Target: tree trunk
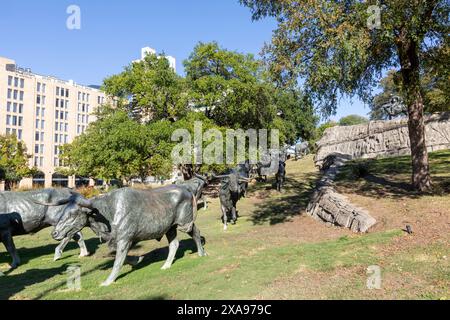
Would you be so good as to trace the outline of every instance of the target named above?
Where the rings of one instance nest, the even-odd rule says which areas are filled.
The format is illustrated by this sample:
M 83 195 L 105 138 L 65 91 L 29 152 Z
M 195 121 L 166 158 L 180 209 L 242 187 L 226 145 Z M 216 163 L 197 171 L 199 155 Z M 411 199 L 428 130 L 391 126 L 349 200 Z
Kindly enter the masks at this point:
M 402 77 L 408 111 L 408 123 L 412 160 L 412 184 L 415 189 L 422 192 L 430 190 L 432 185 L 429 170 L 429 162 L 428 153 L 426 145 L 424 117 L 424 110 L 423 99 L 420 86 L 420 67 L 418 51 L 418 45 L 413 39 L 404 39 L 398 45 Z

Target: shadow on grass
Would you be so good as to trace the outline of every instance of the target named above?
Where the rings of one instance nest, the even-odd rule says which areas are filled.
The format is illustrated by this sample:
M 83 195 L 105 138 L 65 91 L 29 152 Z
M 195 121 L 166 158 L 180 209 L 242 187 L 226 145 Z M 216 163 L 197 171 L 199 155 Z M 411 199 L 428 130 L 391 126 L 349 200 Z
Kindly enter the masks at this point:
M 30 269 L 23 273 L 15 275 L 7 275 L 0 278 L 0 300 L 6 300 L 30 286 L 39 283 L 46 281 L 57 275 L 61 274 L 67 269 L 68 265 L 64 265 L 58 267 L 47 269 Z
M 320 176 L 320 173 L 310 173 L 306 174 L 302 174 L 299 178 L 286 178 L 284 187 L 280 196 L 275 197 L 271 197 L 262 203 L 257 205 L 256 208 L 251 217 L 253 224 L 258 225 L 263 224 L 268 222 L 271 225 L 277 224 L 289 221 L 295 216 L 300 214 L 307 206 L 309 202 L 312 193 Z M 264 190 L 273 189 L 271 184 L 259 186 L 257 190 Z
M 152 264 L 164 261 L 167 259 L 169 251 L 169 247 L 164 247 L 162 248 L 158 248 L 144 255 L 143 256 L 143 260 L 138 264 L 132 267 L 132 270 L 123 274 L 118 277 L 118 280 L 126 276 L 132 272 L 146 267 Z M 181 240 L 179 243 L 179 247 L 176 254 L 173 264 L 176 264 L 177 260 L 178 260 L 184 257 L 187 251 L 189 251 L 196 254 L 197 250 L 195 243 L 191 238 L 186 240 Z
M 432 192 L 426 193 L 421 193 L 414 191 L 410 183 L 411 171 L 411 157 L 407 156 L 394 158 L 366 160 L 360 160 L 349 162 L 341 171 L 337 178 L 336 186 L 343 191 L 350 193 L 377 198 L 406 199 L 417 199 L 423 196 L 428 196 L 448 194 L 450 191 L 450 151 L 440 151 L 442 152 L 430 153 L 430 171 L 432 176 L 433 186 Z M 365 174 L 361 175 L 358 174 L 359 168 L 364 168 Z
M 28 264 L 32 260 L 37 259 L 45 256 L 54 255 L 55 249 L 59 243 L 56 242 L 45 246 L 35 247 L 17 248 L 18 254 L 21 259 L 21 266 Z M 74 250 L 79 250 L 79 246 L 75 241 L 71 241 L 66 247 L 63 253 L 63 255 L 60 261 L 79 254 L 79 251 L 73 254 L 69 254 L 66 252 Z M 99 240 L 96 238 L 92 238 L 85 241 L 88 251 L 92 254 L 97 250 L 100 244 Z M 12 262 L 9 253 L 1 251 L 0 256 L 0 264 Z

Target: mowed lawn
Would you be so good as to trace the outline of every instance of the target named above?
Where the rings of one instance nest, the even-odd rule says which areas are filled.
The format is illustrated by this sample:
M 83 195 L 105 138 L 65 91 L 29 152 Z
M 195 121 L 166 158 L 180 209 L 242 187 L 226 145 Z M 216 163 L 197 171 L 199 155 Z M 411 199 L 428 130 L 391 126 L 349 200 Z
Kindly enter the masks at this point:
M 397 299 L 448 299 L 450 280 L 450 193 L 450 152 L 441 152 L 430 155 L 436 193 L 423 196 L 408 191 L 407 184 L 410 173 L 408 157 L 351 163 L 341 176 L 337 188 L 358 205 L 365 207 L 378 221 L 372 232 L 359 236 L 343 229 L 326 226 L 305 215 L 305 208 L 319 174 L 314 167 L 312 155 L 300 161 L 288 161 L 286 190 L 279 194 L 271 186 L 272 181 L 252 185 L 250 195 L 238 203 L 239 221 L 225 232 L 221 226 L 218 199 L 210 199 L 209 210 L 199 210 L 197 224 L 206 240 L 205 248 L 210 256 L 202 258 L 197 256 L 193 240 L 180 233 L 181 244 L 175 262 L 170 270 L 160 270 L 168 253 L 167 240 L 142 242 L 129 253 L 133 256 L 145 255 L 143 262 L 136 267 L 124 266 L 117 282 L 106 288 L 98 286 L 108 275 L 113 263 L 105 246 L 86 228 L 87 246 L 92 253 L 90 257 L 78 259 L 79 250 L 74 242 L 69 245 L 60 261 L 53 262 L 53 253 L 57 244 L 50 236 L 51 228 L 37 234 L 14 238 L 23 262 L 17 270 L 7 273 L 10 256 L 3 249 L 0 253 L 0 270 L 8 274 L 0 278 L 0 299 L 344 299 L 351 298 L 374 299 L 390 298 Z M 367 268 L 372 265 L 380 266 L 382 273 L 382 284 L 380 290 L 370 290 L 366 288 Z M 81 291 L 70 291 L 67 287 L 67 267 L 78 264 L 81 268 Z M 415 232 L 410 236 L 401 230 L 409 223 Z

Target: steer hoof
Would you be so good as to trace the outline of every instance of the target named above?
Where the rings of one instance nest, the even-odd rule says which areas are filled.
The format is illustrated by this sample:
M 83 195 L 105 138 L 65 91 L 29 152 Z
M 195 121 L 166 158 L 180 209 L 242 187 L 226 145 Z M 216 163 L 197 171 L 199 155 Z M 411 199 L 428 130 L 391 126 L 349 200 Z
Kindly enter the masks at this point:
M 102 285 L 99 286 L 103 287 L 106 287 L 111 285 L 113 283 L 110 281 L 106 281 L 100 284 Z
M 91 255 L 90 254 L 89 252 L 84 252 L 86 253 L 80 253 L 79 258 L 87 257 Z
M 56 261 L 60 259 L 62 255 L 60 252 L 56 252 L 58 253 L 55 253 L 54 257 L 54 261 Z
M 171 268 L 171 266 L 169 265 L 163 265 L 161 268 L 161 270 L 167 270 Z
M 0 277 L 6 276 L 5 275 L 5 274 L 0 271 Z

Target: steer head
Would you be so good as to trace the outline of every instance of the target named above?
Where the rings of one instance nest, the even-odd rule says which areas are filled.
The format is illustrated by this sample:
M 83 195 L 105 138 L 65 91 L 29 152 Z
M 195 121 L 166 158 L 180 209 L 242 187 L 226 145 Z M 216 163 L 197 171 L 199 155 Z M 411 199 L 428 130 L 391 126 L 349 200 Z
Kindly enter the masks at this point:
M 239 187 L 239 183 L 244 182 L 248 182 L 251 180 L 249 179 L 241 176 L 236 173 L 232 173 L 227 175 L 213 176 L 213 178 L 218 179 L 222 179 L 222 189 L 227 189 L 232 193 L 239 193 L 240 188 Z
M 52 233 L 52 236 L 55 240 L 60 241 L 67 237 L 71 238 L 78 232 L 82 230 L 88 223 L 88 216 L 92 211 L 92 203 L 77 193 L 72 193 L 68 198 L 52 203 L 43 203 L 35 201 L 38 204 L 50 207 L 61 207 L 62 212 L 59 220 Z

